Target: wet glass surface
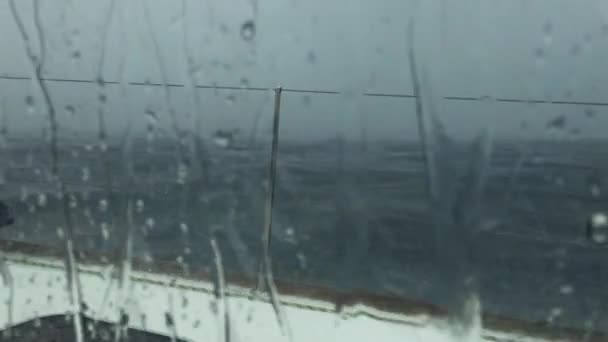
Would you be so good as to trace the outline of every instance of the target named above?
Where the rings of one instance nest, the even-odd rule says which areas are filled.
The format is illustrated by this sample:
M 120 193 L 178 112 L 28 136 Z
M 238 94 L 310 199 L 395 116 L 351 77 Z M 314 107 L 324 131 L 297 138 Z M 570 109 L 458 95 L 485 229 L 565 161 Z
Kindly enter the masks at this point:
M 606 70 L 601 64 L 608 57 L 606 7 L 601 1 L 574 4 L 570 1 L 487 4 L 482 1 L 356 1 L 348 6 L 320 2 L 242 1 L 229 5 L 221 1 L 99 1 L 94 4 L 65 1 L 58 5 L 36 0 L 30 2 L 8 1 L 0 5 L 0 44 L 5 52 L 0 60 L 0 198 L 15 221 L 6 220 L 0 206 L 3 245 L 2 284 L 8 290 L 0 325 L 8 326 L 42 314 L 39 307 L 15 312 L 20 282 L 43 287 L 33 279 L 47 271 L 26 268 L 22 255 L 60 257 L 64 284 L 41 291 L 39 296 L 65 297 L 67 311 L 79 318 L 91 292 L 106 293 L 113 307 L 93 309 L 93 317 L 114 319 L 117 337 L 124 317 L 136 317 L 133 307 L 147 305 L 142 272 L 170 277 L 157 314 L 166 336 L 185 337 L 185 324 L 200 332 L 212 331 L 230 340 L 252 322 L 272 320 L 278 336 L 297 340 L 310 338 L 287 298 L 313 299 L 329 303 L 327 311 L 339 322 L 327 329 L 336 334 L 347 321 L 359 328 L 358 314 L 378 320 L 376 310 L 409 316 L 418 310 L 436 319 L 420 324 L 421 329 L 438 326 L 453 340 L 485 338 L 493 331 L 577 339 L 606 337 L 608 322 L 603 312 L 608 217 L 606 195 Z M 187 285 L 175 285 L 185 277 L 209 289 L 210 307 L 192 304 L 197 313 L 174 314 L 174 291 L 189 292 Z M 203 312 L 217 318 L 217 324 L 195 323 Z M 266 317 L 255 304 L 263 298 L 270 304 Z M 75 318 L 75 336 L 83 338 L 84 324 Z M 92 286 L 88 278 L 97 272 L 107 274 Z M 95 272 L 83 269 L 95 263 Z

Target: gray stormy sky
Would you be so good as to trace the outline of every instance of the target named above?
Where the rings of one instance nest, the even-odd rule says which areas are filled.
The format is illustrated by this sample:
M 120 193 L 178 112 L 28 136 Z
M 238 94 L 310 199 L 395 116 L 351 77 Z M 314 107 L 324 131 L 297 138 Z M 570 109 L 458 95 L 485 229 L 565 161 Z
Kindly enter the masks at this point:
M 300 140 L 333 137 L 337 131 L 356 140 L 364 126 L 370 139 L 417 139 L 413 99 L 357 96 L 363 92 L 412 93 L 407 53 L 407 22 L 413 14 L 416 19 L 416 44 L 418 60 L 431 71 L 433 92 L 442 96 L 482 96 L 608 102 L 608 3 L 601 0 L 490 1 L 476 0 L 454 1 L 442 0 L 422 1 L 415 12 L 414 0 L 263 0 L 259 0 L 255 11 L 253 0 L 147 0 L 117 1 L 110 13 L 111 0 L 69 1 L 40 1 L 40 13 L 45 45 L 44 76 L 50 78 L 96 79 L 100 71 L 106 81 L 163 82 L 153 40 L 157 42 L 167 82 L 185 84 L 194 79 L 196 84 L 265 87 L 335 90 L 354 95 L 333 95 L 285 93 L 283 98 L 282 137 Z M 508 138 L 556 136 L 545 129 L 547 122 L 562 114 L 566 119 L 565 130 L 578 129 L 583 137 L 603 137 L 608 123 L 608 107 L 442 101 L 439 114 L 452 136 L 467 139 L 491 122 L 498 136 Z M 205 133 L 218 129 L 238 127 L 249 133 L 258 111 L 262 111 L 259 134 L 268 137 L 272 107 L 272 92 L 198 89 Z M 137 131 L 145 131 L 146 109 L 156 112 L 162 129 L 171 133 L 171 122 L 162 87 L 126 86 L 126 103 L 118 85 L 107 85 L 106 117 L 111 135 L 123 134 L 129 114 Z M 48 83 L 57 109 L 61 136 L 96 136 L 99 88 L 96 84 Z M 46 119 L 40 97 L 28 81 L 2 79 L 0 84 L 3 112 L 12 134 L 41 131 Z M 29 76 L 23 44 L 6 0 L 0 1 L 0 75 Z M 171 88 L 169 98 L 181 128 L 194 128 L 192 92 L 186 88 Z M 35 51 L 39 51 L 31 1 L 17 0 L 17 6 Z M 241 38 L 241 25 L 248 20 L 255 21 L 256 35 L 251 42 Z M 184 44 L 186 40 L 194 71 L 189 76 Z M 26 96 L 34 95 L 36 110 L 28 109 Z M 597 113 L 590 119 L 584 113 L 590 111 Z M 525 119 L 528 129 L 519 128 Z M 73 115 L 67 106 L 76 108 Z

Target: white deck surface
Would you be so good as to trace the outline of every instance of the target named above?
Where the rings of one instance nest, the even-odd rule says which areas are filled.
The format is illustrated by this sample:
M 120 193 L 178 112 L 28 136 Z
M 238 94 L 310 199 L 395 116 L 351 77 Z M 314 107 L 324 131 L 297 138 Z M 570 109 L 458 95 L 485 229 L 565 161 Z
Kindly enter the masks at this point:
M 437 342 L 442 341 L 542 341 L 538 339 L 510 336 L 483 330 L 482 337 L 452 338 L 445 329 L 440 328 L 442 324 L 427 317 L 411 317 L 374 311 L 375 316 L 386 317 L 390 322 L 373 318 L 367 315 L 339 315 L 333 312 L 333 304 L 293 297 L 281 297 L 291 333 L 291 341 L 347 341 L 352 342 L 384 341 L 388 342 L 419 341 Z M 132 289 L 129 301 L 130 326 L 171 336 L 171 329 L 166 323 L 167 312 L 174 318 L 177 337 L 192 341 L 224 341 L 223 304 L 215 299 L 210 283 L 141 272 L 132 272 Z M 66 286 L 65 268 L 61 260 L 12 254 L 5 254 L 3 280 L 0 295 L 2 299 L 0 307 L 0 326 L 13 325 L 42 316 L 69 312 L 70 308 Z M 278 324 L 272 307 L 267 301 L 250 299 L 244 289 L 229 287 L 229 301 L 231 341 L 290 341 Z M 118 316 L 117 301 L 119 297 L 118 282 L 110 276 L 112 268 L 108 266 L 81 266 L 80 277 L 85 301 L 90 309 L 86 312 L 92 318 L 115 322 Z M 350 312 L 365 312 L 368 308 L 350 308 Z

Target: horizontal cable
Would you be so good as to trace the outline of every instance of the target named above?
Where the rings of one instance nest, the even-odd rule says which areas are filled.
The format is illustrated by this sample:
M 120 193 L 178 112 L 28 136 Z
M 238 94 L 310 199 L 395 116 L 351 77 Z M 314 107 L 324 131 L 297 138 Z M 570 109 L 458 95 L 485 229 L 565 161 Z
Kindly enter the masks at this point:
M 488 101 L 510 103 L 543 104 L 566 105 L 593 106 L 608 106 L 608 102 L 590 101 L 541 100 L 535 99 L 505 98 L 495 97 L 496 98 L 480 97 L 450 96 L 444 96 L 443 99 L 453 101 L 470 101 L 477 102 Z M 247 91 L 269 91 L 275 89 L 268 87 L 234 86 L 212 85 L 199 85 L 194 88 L 203 89 L 230 90 Z M 115 85 L 120 84 L 120 82 L 114 81 L 62 78 L 61 78 L 41 78 L 41 81 L 51 82 L 74 83 L 87 83 L 92 84 Z M 348 93 L 337 91 L 313 89 L 282 88 L 283 92 L 311 94 L 345 95 Z M 133 86 L 144 86 L 161 87 L 165 86 L 173 88 L 183 88 L 187 86 L 183 84 L 173 83 L 168 84 L 149 82 L 126 82 L 126 84 Z M 361 96 L 374 97 L 410 98 L 416 98 L 416 95 L 410 94 L 386 93 L 362 93 Z M 23 76 L 0 75 L 0 79 L 15 80 L 31 80 L 31 78 Z

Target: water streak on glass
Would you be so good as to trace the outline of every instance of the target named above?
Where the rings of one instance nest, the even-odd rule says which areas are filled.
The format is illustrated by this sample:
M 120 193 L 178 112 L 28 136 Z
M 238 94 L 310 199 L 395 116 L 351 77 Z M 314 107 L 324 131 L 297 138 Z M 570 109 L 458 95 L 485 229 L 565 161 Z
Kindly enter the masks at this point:
M 202 127 L 205 115 L 202 105 L 200 94 L 197 88 L 198 80 L 197 64 L 195 56 L 190 46 L 188 33 L 190 30 L 188 17 L 187 15 L 188 11 L 187 0 L 182 0 L 182 14 L 183 20 L 182 29 L 183 33 L 182 38 L 182 43 L 184 52 L 186 72 L 185 72 L 187 81 L 186 88 L 190 94 L 191 102 L 191 113 L 194 117 L 194 131 L 191 135 L 191 140 L 193 140 L 193 146 L 190 153 L 200 168 L 200 173 L 205 183 L 208 181 L 209 174 L 208 155 L 205 144 L 202 138 Z
M 272 263 L 270 253 L 273 219 L 273 215 L 277 169 L 277 161 L 280 123 L 280 109 L 282 88 L 275 88 L 275 95 L 272 138 L 271 157 L 268 173 L 266 200 L 264 210 L 264 225 L 262 235 L 262 255 L 259 262 L 258 280 L 256 290 L 260 290 L 265 286 L 269 292 L 271 302 L 280 327 L 283 333 L 292 341 L 291 329 L 287 317 L 282 308 L 275 283 L 272 270 Z
M 491 154 L 491 140 L 488 135 L 481 135 L 472 145 L 471 154 L 474 159 L 469 162 L 462 186 L 458 191 L 456 174 L 457 170 L 453 162 L 454 144 L 447 135 L 444 127 L 438 118 L 437 99 L 433 94 L 430 74 L 423 62 L 419 66 L 416 48 L 416 21 L 413 13 L 408 26 L 408 48 L 409 66 L 416 103 L 416 113 L 426 166 L 428 193 L 433 217 L 435 233 L 435 256 L 440 287 L 448 310 L 451 330 L 459 337 L 479 335 L 480 313 L 476 282 L 472 267 L 466 257 L 471 244 L 472 229 L 477 221 L 480 197 L 484 184 L 486 168 Z
M 68 289 L 72 311 L 76 342 L 82 342 L 83 338 L 82 324 L 80 315 L 81 305 L 81 291 L 78 273 L 78 268 L 75 257 L 74 250 L 73 229 L 67 193 L 64 184 L 58 174 L 58 132 L 55 108 L 48 89 L 45 83 L 41 81 L 46 47 L 42 26 L 39 14 L 39 0 L 34 0 L 33 7 L 35 28 L 37 32 L 38 42 L 40 50 L 36 56 L 30 39 L 14 1 L 10 0 L 9 4 L 12 16 L 19 30 L 21 40 L 28 58 L 28 65 L 35 85 L 43 99 L 49 122 L 50 130 L 51 182 L 57 186 L 62 205 L 63 212 L 67 233 L 65 237 L 66 263 L 66 274 L 68 282 Z
M 167 77 L 168 73 L 163 59 L 161 49 L 153 27 L 149 9 L 148 2 L 144 0 L 142 0 L 141 3 L 148 33 L 153 45 L 154 56 L 156 63 L 161 75 L 163 91 L 165 106 L 170 116 L 173 130 L 178 143 L 179 163 L 184 161 L 182 141 L 182 131 L 179 126 L 177 115 L 174 108 L 170 86 L 168 86 L 169 82 Z
M 222 323 L 217 331 L 223 331 L 224 342 L 228 342 L 232 341 L 232 337 L 228 299 L 226 295 L 226 283 L 224 271 L 221 251 L 215 238 L 212 236 L 210 239 L 210 243 L 214 257 L 215 268 L 216 270 L 215 292 L 216 302 L 219 302 L 222 308 L 223 309 L 217 313 Z
M 6 258 L 2 255 L 0 255 L 0 274 L 2 278 L 3 287 L 8 288 L 7 301 L 7 327 L 10 327 L 13 323 L 14 302 L 14 298 L 15 282 L 8 265 Z M 10 330 L 9 333 L 10 336 Z

